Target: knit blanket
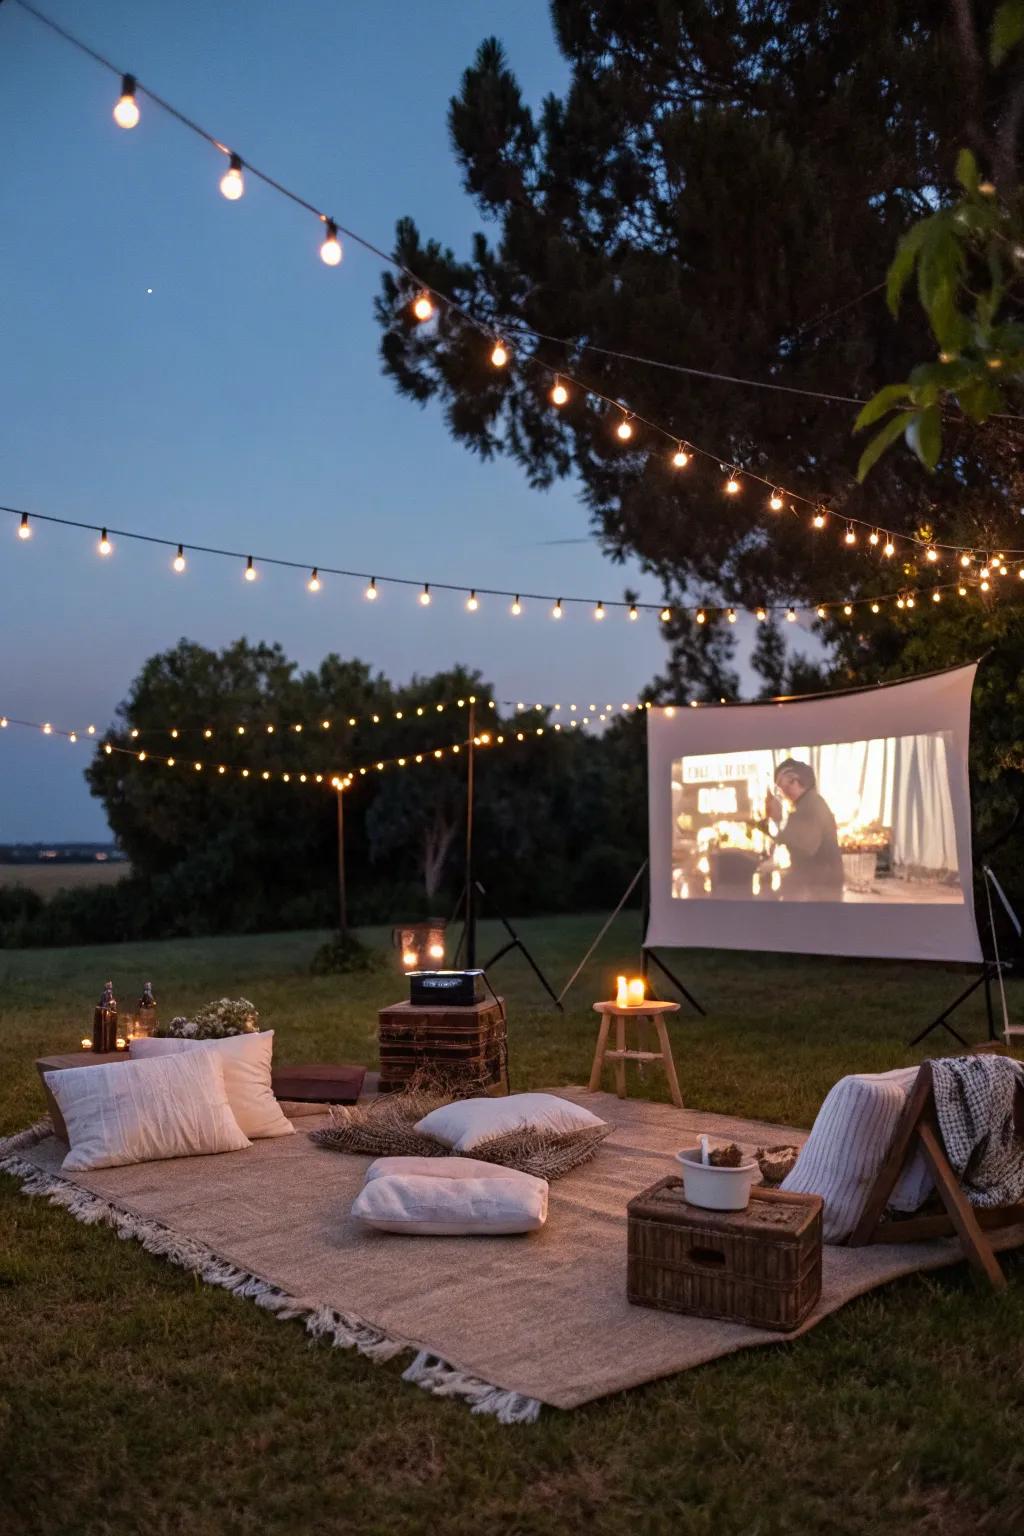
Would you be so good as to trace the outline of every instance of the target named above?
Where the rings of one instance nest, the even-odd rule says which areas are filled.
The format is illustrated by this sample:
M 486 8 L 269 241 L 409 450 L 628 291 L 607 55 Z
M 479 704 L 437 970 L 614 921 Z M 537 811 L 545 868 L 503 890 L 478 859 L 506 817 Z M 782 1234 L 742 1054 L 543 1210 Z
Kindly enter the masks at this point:
M 1017 1088 L 1024 1090 L 1024 1064 L 1004 1056 L 976 1055 L 931 1061 L 937 1119 L 948 1159 L 970 1203 L 979 1207 L 996 1207 L 1012 1204 L 1024 1197 L 1024 1140 L 1016 1132 L 1014 1113 Z

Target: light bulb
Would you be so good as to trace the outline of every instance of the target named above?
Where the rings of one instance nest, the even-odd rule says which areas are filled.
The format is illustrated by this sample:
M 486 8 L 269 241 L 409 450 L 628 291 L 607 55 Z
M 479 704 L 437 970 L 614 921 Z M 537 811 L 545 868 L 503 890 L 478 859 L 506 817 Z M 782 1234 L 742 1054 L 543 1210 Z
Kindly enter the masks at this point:
M 429 584 L 425 584 L 422 591 L 419 596 L 419 601 L 422 606 L 429 606 L 431 602 L 431 596 L 429 588 Z
M 907 607 L 912 609 L 915 605 L 915 599 L 913 595 L 908 595 L 907 600 Z
M 557 407 L 563 406 L 568 400 L 569 396 L 568 391 L 561 379 L 557 378 L 550 392 L 550 398 L 553 404 Z
M 466 602 L 466 607 L 468 611 L 473 612 L 477 611 L 479 604 L 475 590 L 472 590 Z
M 877 530 L 873 530 L 869 536 L 868 542 L 873 546 L 877 546 L 880 540 L 879 534 Z
M 365 590 L 364 596 L 366 600 L 371 601 L 376 600 L 378 594 L 377 592 L 376 581 L 375 577 L 371 579 L 369 584 Z
M 98 545 L 98 552 L 103 556 L 109 556 L 112 552 L 113 547 L 111 542 L 108 537 L 107 531 L 105 528 L 101 530 L 101 536 Z
M 244 180 L 242 172 L 242 163 L 240 157 L 232 153 L 230 157 L 229 168 L 220 180 L 220 191 L 225 198 L 232 201 L 240 199 L 244 192 Z
M 496 368 L 502 368 L 507 364 L 508 358 L 508 351 L 500 340 L 496 340 L 490 358 L 491 364 Z
M 314 567 L 307 585 L 308 590 L 315 593 L 321 589 L 321 582 L 318 573 L 318 569 Z
M 886 542 L 883 548 L 883 553 L 885 557 L 890 558 L 895 554 L 895 547 L 888 535 Z
M 786 617 L 788 622 L 796 622 L 797 616 L 795 609 L 792 607 L 788 607 Z
M 763 606 L 759 606 L 755 612 L 756 619 L 760 622 L 765 622 L 767 619 L 767 611 Z
M 904 609 L 906 606 L 906 600 L 901 594 L 897 599 L 897 607 L 900 609 Z
M 816 614 L 820 619 L 824 619 L 827 615 L 827 610 L 825 605 L 818 605 L 816 609 Z
M 782 510 L 784 503 L 780 490 L 776 489 L 769 499 L 769 508 L 776 512 Z
M 674 453 L 671 460 L 673 467 L 680 469 L 685 468 L 689 462 L 689 455 L 685 449 L 684 445 L 680 443 Z
M 739 493 L 740 489 L 740 483 L 736 476 L 736 472 L 734 471 L 729 474 L 724 486 L 725 493 L 729 495 L 735 495 Z
M 563 610 L 561 600 L 559 597 L 553 606 L 551 615 L 553 619 L 560 620 L 563 615 Z
M 703 626 L 706 622 L 706 615 L 703 609 L 699 609 L 696 614 L 696 623 Z
M 926 551 L 926 559 L 930 562 L 934 563 L 938 561 L 939 557 L 938 552 L 935 548 L 930 546 Z
M 958 594 L 962 597 L 967 596 L 968 588 L 962 585 L 958 587 Z
M 256 573 L 253 562 L 253 557 L 249 555 L 245 571 L 245 580 L 252 582 L 256 580 L 257 573 Z
M 819 511 L 814 516 L 812 520 L 812 525 L 815 529 L 819 530 L 824 528 L 826 523 L 825 515 Z
M 44 723 L 42 728 L 43 734 L 51 735 L 53 730 L 52 724 L 48 723 Z
M 935 604 L 941 602 L 941 593 L 937 590 L 932 593 L 932 600 Z
M 343 252 L 336 224 L 329 218 L 326 222 L 326 236 L 320 248 L 320 256 L 325 265 L 332 267 L 338 266 L 342 260 Z
M 990 570 L 987 564 L 981 568 L 979 574 L 983 580 L 987 580 L 990 574 Z
M 629 617 L 630 621 L 636 621 L 639 616 L 636 604 L 631 604 L 628 617 Z
M 672 616 L 670 608 L 666 606 L 661 609 L 659 616 L 661 622 L 668 623 Z
M 843 608 L 844 615 L 848 616 L 852 615 L 853 611 L 852 604 L 846 603 Z
M 593 615 L 595 620 L 598 621 L 603 620 L 605 616 L 605 609 L 603 603 L 599 600 L 595 606 Z
M 980 589 L 986 592 L 990 590 L 990 582 L 986 579 L 982 579 L 980 583 Z
M 960 565 L 965 569 L 970 567 L 973 558 L 971 554 L 965 551 L 960 557 Z
M 852 525 L 848 525 L 845 535 L 845 543 L 848 545 L 852 545 L 856 543 L 856 533 Z
M 628 416 L 623 416 L 616 429 L 617 435 L 620 440 L 625 442 L 631 439 L 634 431 L 631 420 Z
M 172 563 L 174 570 L 179 573 L 183 572 L 186 567 L 186 560 L 184 555 L 183 546 L 179 544 L 176 555 Z
M 26 540 L 32 537 L 32 530 L 30 525 L 28 512 L 22 514 L 17 536 L 22 540 Z
M 727 611 L 727 621 L 731 624 L 735 624 L 737 620 L 736 610 L 730 607 Z
M 113 110 L 113 116 L 116 123 L 123 129 L 132 129 L 139 123 L 140 113 L 135 96 L 136 86 L 135 78 L 129 74 L 125 74 L 122 78 L 122 93 Z
M 510 611 L 512 615 L 517 616 L 521 614 L 522 608 L 519 596 L 516 595 L 511 605 Z
M 880 605 L 876 602 L 872 602 L 871 607 L 871 613 L 877 614 L 880 610 Z
M 434 306 L 430 296 L 426 291 L 422 291 L 414 300 L 412 308 L 414 316 L 418 322 L 425 322 L 431 318 L 434 312 Z

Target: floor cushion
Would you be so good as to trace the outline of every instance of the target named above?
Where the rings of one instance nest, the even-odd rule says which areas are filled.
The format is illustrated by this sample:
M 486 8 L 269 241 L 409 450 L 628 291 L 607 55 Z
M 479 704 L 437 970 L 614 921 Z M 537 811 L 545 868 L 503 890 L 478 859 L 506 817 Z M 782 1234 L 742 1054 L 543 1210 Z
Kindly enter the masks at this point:
M 432 1177 L 420 1172 L 378 1174 L 368 1179 L 352 1207 L 352 1215 L 368 1226 L 384 1232 L 442 1236 L 501 1235 L 536 1231 L 546 1223 L 549 1187 L 545 1181 L 515 1170 L 487 1166 L 487 1175 Z
M 494 1098 L 488 1097 L 462 1100 L 436 1108 L 415 1124 L 415 1131 L 431 1136 L 456 1152 L 466 1152 L 497 1136 L 520 1130 L 540 1130 L 558 1134 L 566 1134 L 586 1128 L 600 1127 L 605 1123 L 587 1109 L 553 1094 L 536 1092 Z
M 822 1104 L 808 1138 L 792 1170 L 780 1186 L 783 1191 L 818 1194 L 824 1199 L 823 1238 L 828 1243 L 841 1243 L 851 1235 L 865 1207 L 871 1187 L 889 1151 L 907 1096 L 917 1076 L 917 1066 L 878 1074 L 864 1074 L 845 1077 L 832 1087 Z M 888 1203 L 898 1211 L 918 1210 L 932 1190 L 932 1179 L 919 1149 L 907 1164 Z
M 438 1178 L 470 1179 L 484 1177 L 508 1177 L 514 1179 L 522 1176 L 518 1170 L 468 1157 L 458 1156 L 422 1156 L 403 1155 L 378 1157 L 367 1169 L 364 1177 L 366 1182 L 381 1177 L 396 1175 Z
M 216 1054 L 222 1063 L 228 1100 L 239 1126 L 250 1140 L 294 1134 L 294 1127 L 284 1114 L 273 1092 L 271 1080 L 274 1030 L 242 1034 L 214 1040 L 197 1040 L 178 1037 L 154 1037 L 135 1039 L 130 1042 L 129 1053 L 132 1059 L 145 1059 L 187 1052 L 206 1051 Z
M 57 1070 L 46 1079 L 66 1124 L 70 1149 L 62 1164 L 64 1171 L 80 1171 L 163 1159 L 240 1150 L 251 1146 L 229 1106 L 221 1059 L 213 1053 L 199 1052 Z

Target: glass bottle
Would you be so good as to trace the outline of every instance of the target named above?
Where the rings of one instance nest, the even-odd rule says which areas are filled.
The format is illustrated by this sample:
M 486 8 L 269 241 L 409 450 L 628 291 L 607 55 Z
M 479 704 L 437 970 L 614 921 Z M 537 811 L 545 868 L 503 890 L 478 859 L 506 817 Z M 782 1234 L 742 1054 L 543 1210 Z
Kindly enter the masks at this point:
M 157 1006 L 151 982 L 147 980 L 144 984 L 142 996 L 138 1000 L 133 1021 L 132 1038 L 147 1038 L 154 1035 L 157 1025 Z
M 112 982 L 107 981 L 104 986 L 100 1000 L 94 1011 L 94 1021 L 92 1043 L 92 1050 L 98 1052 L 113 1052 L 116 1047 L 118 1014 L 116 1001 L 113 995 Z

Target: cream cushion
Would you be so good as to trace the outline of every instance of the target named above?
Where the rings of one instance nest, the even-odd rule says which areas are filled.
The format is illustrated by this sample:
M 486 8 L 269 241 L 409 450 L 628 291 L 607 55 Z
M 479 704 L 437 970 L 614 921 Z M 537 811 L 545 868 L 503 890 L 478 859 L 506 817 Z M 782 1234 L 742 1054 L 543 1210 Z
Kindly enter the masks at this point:
M 415 1125 L 417 1131 L 431 1136 L 455 1151 L 466 1152 L 494 1137 L 518 1130 L 528 1129 L 560 1134 L 601 1126 L 605 1123 L 588 1110 L 556 1095 L 536 1091 L 497 1098 L 478 1098 L 459 1101 L 434 1109 Z
M 546 1222 L 549 1185 L 542 1179 L 511 1169 L 489 1167 L 485 1176 L 427 1176 L 423 1172 L 389 1173 L 379 1171 L 368 1179 L 352 1207 L 352 1216 L 378 1231 L 416 1235 L 460 1236 L 517 1234 L 538 1230 Z M 379 1162 L 402 1161 L 406 1159 L 383 1159 Z
M 917 1076 L 917 1066 L 878 1074 L 865 1074 L 843 1077 L 827 1094 L 794 1167 L 780 1187 L 786 1191 L 818 1194 L 824 1199 L 823 1236 L 826 1243 L 843 1243 L 853 1232 L 866 1204 L 870 1188 L 888 1153 L 908 1094 Z M 898 1211 L 917 1211 L 934 1185 L 919 1148 L 907 1163 L 888 1203 Z
M 469 1157 L 453 1156 L 445 1157 L 401 1156 L 379 1157 L 369 1166 L 364 1176 L 365 1183 L 380 1177 L 397 1175 L 439 1178 L 468 1179 L 484 1177 L 508 1177 L 514 1180 L 525 1176 L 517 1170 Z
M 131 1040 L 129 1048 L 130 1058 L 140 1060 L 186 1052 L 207 1051 L 216 1054 L 221 1061 L 229 1104 L 242 1131 L 252 1140 L 295 1133 L 294 1128 L 282 1111 L 272 1089 L 272 1056 L 274 1032 L 270 1030 L 237 1035 L 217 1040 L 194 1040 L 175 1037 L 156 1037 Z
M 70 1149 L 61 1167 L 66 1171 L 80 1171 L 163 1159 L 240 1150 L 251 1145 L 235 1119 L 228 1102 L 221 1061 L 214 1053 L 196 1052 L 141 1061 L 128 1061 L 52 1071 L 46 1078 L 66 1124 Z

